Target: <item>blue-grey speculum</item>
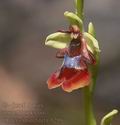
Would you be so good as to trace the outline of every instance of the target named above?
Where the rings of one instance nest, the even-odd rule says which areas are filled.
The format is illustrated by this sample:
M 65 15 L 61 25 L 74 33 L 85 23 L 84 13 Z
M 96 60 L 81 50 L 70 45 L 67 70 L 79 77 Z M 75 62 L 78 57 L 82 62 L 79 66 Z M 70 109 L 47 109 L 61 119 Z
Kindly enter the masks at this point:
M 63 66 L 68 67 L 66 68 L 71 68 L 80 69 L 81 65 L 80 67 L 80 63 L 81 55 L 73 57 L 71 57 L 66 54 L 64 56 Z

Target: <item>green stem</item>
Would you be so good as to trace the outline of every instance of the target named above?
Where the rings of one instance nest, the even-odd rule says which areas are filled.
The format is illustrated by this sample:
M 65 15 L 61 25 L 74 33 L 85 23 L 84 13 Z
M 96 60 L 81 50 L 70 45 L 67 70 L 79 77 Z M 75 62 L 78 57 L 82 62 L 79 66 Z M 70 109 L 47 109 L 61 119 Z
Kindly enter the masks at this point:
M 84 0 L 76 0 L 76 11 L 77 15 L 81 18 L 82 21 L 84 16 L 83 10 L 84 6 Z
M 93 102 L 92 98 L 93 100 L 93 95 L 90 90 L 90 87 L 85 87 L 84 90 L 84 105 L 85 115 L 85 119 L 86 125 L 96 125 L 96 121 L 93 111 Z
M 96 125 L 96 121 L 93 110 L 93 104 L 92 100 L 93 96 L 93 92 L 90 91 L 90 86 L 86 87 L 84 89 L 84 101 L 85 105 L 84 103 L 85 107 L 84 105 L 85 109 L 85 119 L 86 125 Z M 84 20 L 84 0 L 76 0 L 76 14 L 80 17 L 83 22 Z

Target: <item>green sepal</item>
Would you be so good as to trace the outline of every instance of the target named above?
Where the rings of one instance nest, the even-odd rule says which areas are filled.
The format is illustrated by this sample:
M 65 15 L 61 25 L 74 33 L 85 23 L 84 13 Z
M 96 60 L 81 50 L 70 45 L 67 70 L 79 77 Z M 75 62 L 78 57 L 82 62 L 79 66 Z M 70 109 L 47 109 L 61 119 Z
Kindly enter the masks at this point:
M 69 21 L 71 26 L 72 25 L 77 25 L 80 29 L 82 32 L 83 26 L 83 21 L 75 14 L 71 12 L 66 11 L 64 14 L 64 15 Z
M 84 32 L 84 36 L 86 40 L 87 38 L 87 44 L 91 47 L 94 52 L 96 52 L 94 51 L 100 52 L 98 41 L 94 38 L 96 37 L 93 37 L 90 33 Z
M 87 48 L 93 55 L 94 52 L 91 47 L 87 44 Z
M 114 110 L 106 115 L 106 116 L 103 117 L 101 121 L 101 125 L 111 125 L 111 123 L 113 119 L 113 118 L 118 112 L 118 110 L 114 109 L 116 110 Z
M 87 42 L 91 48 L 93 52 L 94 58 L 95 56 L 96 64 L 92 66 L 92 64 L 89 68 L 92 74 L 92 79 L 91 83 L 90 88 L 91 93 L 93 93 L 95 89 L 98 72 L 99 66 L 100 60 L 99 62 L 100 58 L 100 55 L 99 51 L 100 53 L 98 42 L 96 39 L 96 34 L 95 30 L 94 25 L 90 22 L 88 26 L 88 31 L 87 35 L 89 32 L 89 36 L 93 38 L 92 39 L 88 38 L 87 37 Z M 96 45 L 97 42 L 97 47 Z
M 70 35 L 70 34 L 58 32 L 57 32 L 55 33 L 54 33 L 50 35 L 46 38 L 45 45 L 51 46 L 51 47 L 59 49 L 62 49 L 68 46 L 68 45 L 72 39 Z

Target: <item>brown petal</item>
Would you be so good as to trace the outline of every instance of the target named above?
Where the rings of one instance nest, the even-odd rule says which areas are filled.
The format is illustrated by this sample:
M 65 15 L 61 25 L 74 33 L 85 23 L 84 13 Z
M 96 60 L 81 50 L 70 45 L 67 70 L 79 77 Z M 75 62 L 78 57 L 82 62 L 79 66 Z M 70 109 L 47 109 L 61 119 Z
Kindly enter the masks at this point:
M 87 63 L 91 64 L 95 64 L 96 62 L 94 56 L 87 48 L 86 42 L 84 38 L 82 39 L 81 50 L 81 54 L 83 58 L 83 61 L 84 59 Z

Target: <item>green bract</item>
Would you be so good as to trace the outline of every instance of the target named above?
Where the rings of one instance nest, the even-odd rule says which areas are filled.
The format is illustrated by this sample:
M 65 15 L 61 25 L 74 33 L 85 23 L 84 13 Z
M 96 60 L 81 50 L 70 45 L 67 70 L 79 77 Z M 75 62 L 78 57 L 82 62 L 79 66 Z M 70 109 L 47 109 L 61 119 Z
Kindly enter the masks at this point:
M 113 110 L 113 111 L 109 113 L 105 116 L 103 118 L 101 122 L 101 125 L 111 125 L 111 124 L 113 117 L 119 112 L 117 110 Z
M 67 46 L 70 42 L 72 39 L 70 35 L 70 34 L 58 32 L 57 32 L 55 33 L 54 33 L 50 35 L 46 38 L 45 45 L 46 45 L 56 48 L 61 49 L 67 47 Z
M 72 25 L 77 25 L 80 29 L 82 32 L 83 25 L 83 21 L 75 14 L 71 12 L 66 11 L 64 14 L 64 15 L 69 21 L 71 26 Z
M 94 38 L 96 36 L 95 29 L 92 22 L 90 22 L 88 26 L 88 33 L 92 35 Z

